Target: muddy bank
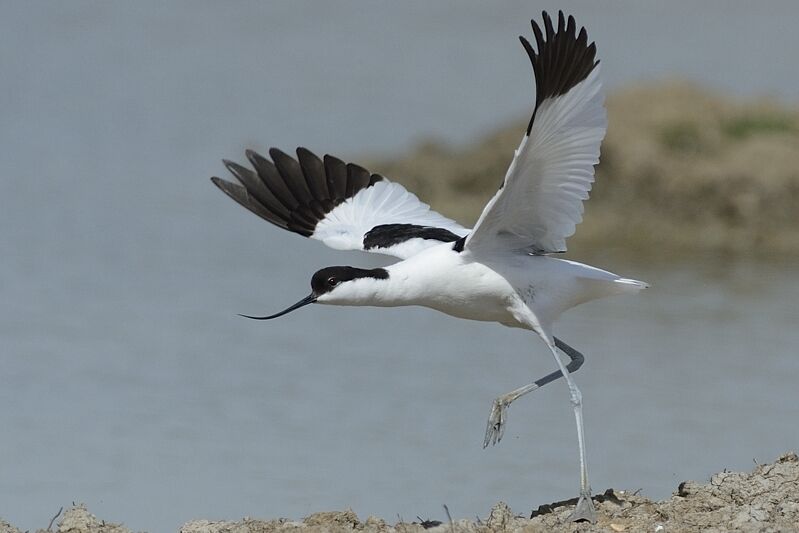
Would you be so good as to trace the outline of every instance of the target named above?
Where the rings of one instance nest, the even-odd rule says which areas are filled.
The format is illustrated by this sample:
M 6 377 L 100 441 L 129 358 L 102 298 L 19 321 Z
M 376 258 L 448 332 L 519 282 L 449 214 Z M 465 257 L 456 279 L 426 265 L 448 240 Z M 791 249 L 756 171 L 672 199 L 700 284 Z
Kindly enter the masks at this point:
M 741 253 L 788 252 L 799 253 L 799 109 L 787 107 L 768 100 L 737 101 L 686 83 L 659 83 L 611 93 L 607 101 L 609 124 L 591 200 L 587 203 L 584 221 L 569 242 L 570 250 L 615 248 L 656 253 L 714 250 Z M 370 168 L 406 185 L 442 212 L 471 225 L 502 179 L 527 123 L 526 117 L 465 148 L 453 149 L 433 141 L 422 145 L 410 153 L 397 159 L 372 159 Z
M 565 521 L 575 501 L 561 502 L 541 506 L 534 510 L 513 510 L 500 502 L 486 515 L 473 520 L 459 519 L 452 521 L 444 515 L 433 521 L 389 524 L 383 519 L 371 517 L 361 521 L 353 511 L 322 512 L 311 515 L 300 521 L 286 519 L 264 520 L 246 518 L 238 522 L 228 521 L 195 520 L 182 525 L 179 533 L 259 533 L 301 531 L 309 533 L 362 531 L 371 533 L 458 532 L 494 532 L 507 531 L 546 532 L 636 532 L 643 531 L 671 533 L 690 532 L 762 531 L 785 532 L 799 531 L 799 457 L 794 453 L 787 453 L 771 464 L 759 465 L 750 473 L 723 472 L 716 474 L 706 483 L 687 481 L 678 486 L 670 499 L 657 502 L 627 491 L 610 489 L 595 498 L 599 519 L 597 524 L 571 524 Z M 57 518 L 49 530 L 61 533 L 131 533 L 127 527 L 98 519 L 82 506 L 75 506 Z M 0 533 L 21 533 L 16 529 L 0 519 Z

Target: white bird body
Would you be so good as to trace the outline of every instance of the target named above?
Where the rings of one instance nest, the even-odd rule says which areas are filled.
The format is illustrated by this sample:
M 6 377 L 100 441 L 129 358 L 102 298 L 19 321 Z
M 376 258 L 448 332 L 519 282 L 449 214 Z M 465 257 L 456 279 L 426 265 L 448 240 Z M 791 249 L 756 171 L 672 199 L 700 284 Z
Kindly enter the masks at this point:
M 480 258 L 471 253 L 456 253 L 448 242 L 428 248 L 409 258 L 386 267 L 389 274 L 387 279 L 362 278 L 354 280 L 336 290 L 319 296 L 316 303 L 325 304 L 359 306 L 367 305 L 380 307 L 419 306 L 430 308 L 457 318 L 501 323 L 506 326 L 537 330 L 539 325 L 545 330 L 567 309 L 594 299 L 620 294 L 634 293 L 646 287 L 646 283 L 627 279 L 606 271 L 577 262 L 546 256 L 516 253 L 510 253 L 498 257 Z M 536 327 L 531 326 L 531 320 L 535 320 Z
M 283 311 L 270 316 L 248 318 L 273 319 L 310 303 L 350 306 L 423 306 L 462 319 L 493 322 L 536 332 L 553 354 L 559 371 L 494 399 L 483 446 L 501 441 L 509 405 L 518 398 L 562 376 L 567 382 L 577 424 L 581 480 L 580 496 L 572 520 L 596 520 L 588 482 L 582 415 L 582 395 L 569 374 L 580 367 L 584 356 L 552 335 L 552 324 L 566 310 L 587 301 L 612 295 L 636 293 L 648 285 L 598 268 L 550 256 L 566 250 L 566 241 L 582 218 L 584 200 L 588 199 L 607 123 L 595 45 L 589 44 L 584 27 L 578 33 L 574 19 L 559 13 L 557 30 L 544 12 L 544 31 L 533 21 L 537 53 L 525 38 L 520 37 L 532 64 L 536 85 L 536 100 L 532 118 L 497 193 L 487 203 L 474 228 L 470 230 L 432 210 L 401 185 L 327 154 L 322 160 L 305 148 L 297 148 L 297 160 L 277 149 L 270 149 L 271 161 L 250 150 L 246 153 L 255 171 L 225 160 L 225 164 L 239 183 L 212 178 L 213 183 L 247 209 L 275 225 L 322 242 L 331 247 L 391 255 L 401 260 L 384 268 L 367 269 L 345 266 L 326 267 L 313 274 L 310 295 Z M 568 367 L 560 360 L 556 347 L 572 358 Z

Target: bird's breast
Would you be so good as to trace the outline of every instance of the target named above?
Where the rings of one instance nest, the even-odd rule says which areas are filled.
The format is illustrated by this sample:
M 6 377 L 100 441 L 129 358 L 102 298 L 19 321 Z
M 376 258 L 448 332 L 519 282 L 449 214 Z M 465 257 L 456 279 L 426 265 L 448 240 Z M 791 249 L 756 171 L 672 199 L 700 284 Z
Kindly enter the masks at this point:
M 447 269 L 432 269 L 423 276 L 425 290 L 418 293 L 419 304 L 455 317 L 472 320 L 500 322 L 505 323 L 512 319 L 509 309 L 517 297 L 514 289 L 502 276 L 484 265 L 476 263 L 456 264 Z

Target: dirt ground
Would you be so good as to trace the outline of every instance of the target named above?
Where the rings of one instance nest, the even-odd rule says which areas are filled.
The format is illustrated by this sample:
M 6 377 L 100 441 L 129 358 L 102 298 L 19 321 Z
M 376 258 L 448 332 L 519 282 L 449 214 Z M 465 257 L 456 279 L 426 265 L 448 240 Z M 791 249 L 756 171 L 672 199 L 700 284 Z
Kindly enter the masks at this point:
M 179 533 L 266 533 L 301 531 L 305 533 L 361 532 L 366 533 L 453 533 L 460 532 L 491 533 L 508 531 L 541 532 L 661 532 L 666 533 L 699 532 L 717 533 L 733 531 L 752 532 L 799 532 L 799 457 L 794 453 L 787 453 L 773 463 L 759 465 L 750 473 L 721 472 L 712 476 L 708 483 L 686 481 L 680 484 L 670 499 L 657 502 L 627 491 L 610 489 L 594 497 L 599 517 L 595 525 L 585 523 L 573 524 L 566 521 L 575 501 L 553 503 L 531 510 L 512 511 L 505 503 L 497 503 L 486 516 L 473 520 L 450 520 L 445 516 L 439 521 L 388 524 L 383 519 L 372 517 L 361 520 L 352 510 L 315 513 L 299 521 L 282 518 L 271 520 L 246 518 L 238 522 L 226 521 L 194 520 L 183 525 Z M 98 519 L 83 506 L 79 505 L 71 508 L 54 520 L 49 529 L 39 529 L 37 533 L 51 531 L 61 533 L 132 533 L 127 527 Z M 0 533 L 22 533 L 17 529 L 0 519 Z

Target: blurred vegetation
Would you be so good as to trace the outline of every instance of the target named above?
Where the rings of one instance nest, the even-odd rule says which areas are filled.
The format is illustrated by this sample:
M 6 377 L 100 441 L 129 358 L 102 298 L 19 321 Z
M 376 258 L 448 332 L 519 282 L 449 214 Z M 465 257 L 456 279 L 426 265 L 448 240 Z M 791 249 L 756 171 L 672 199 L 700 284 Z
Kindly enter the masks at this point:
M 768 100 L 736 101 L 687 83 L 661 83 L 615 92 L 608 97 L 609 130 L 603 145 L 591 200 L 585 204 L 584 221 L 569 242 L 570 251 L 615 248 L 633 252 L 671 255 L 704 251 L 746 253 L 799 253 L 799 111 Z M 424 143 L 402 158 L 369 162 L 370 168 L 406 185 L 438 210 L 468 225 L 476 220 L 488 199 L 495 193 L 525 129 L 527 117 L 517 123 L 491 133 L 475 144 L 457 150 L 435 142 Z
M 723 122 L 722 127 L 725 134 L 735 139 L 742 139 L 752 135 L 774 133 L 794 133 L 796 130 L 796 124 L 795 117 L 767 113 L 737 116 Z

